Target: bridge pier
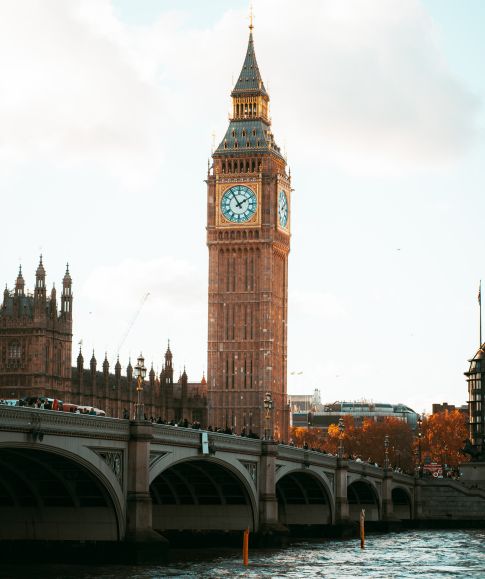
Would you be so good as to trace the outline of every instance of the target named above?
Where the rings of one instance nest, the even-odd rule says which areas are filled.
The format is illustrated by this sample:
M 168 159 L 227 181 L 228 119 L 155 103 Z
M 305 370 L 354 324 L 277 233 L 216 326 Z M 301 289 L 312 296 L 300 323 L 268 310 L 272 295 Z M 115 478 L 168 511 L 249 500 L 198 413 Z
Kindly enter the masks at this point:
M 259 520 L 258 543 L 265 546 L 276 545 L 281 545 L 288 534 L 288 529 L 280 523 L 278 515 L 278 503 L 276 493 L 276 457 L 278 453 L 278 446 L 276 442 L 272 440 L 263 440 L 261 444 L 261 467 L 259 471 Z
M 144 563 L 160 561 L 167 555 L 168 541 L 161 535 L 152 529 L 152 502 L 150 491 L 149 467 L 150 463 L 150 444 L 153 438 L 153 425 L 147 421 L 132 421 L 130 425 L 130 438 L 128 444 L 127 514 L 126 540 L 129 544 L 129 558 L 137 563 Z
M 349 508 L 347 495 L 348 477 L 348 462 L 340 458 L 337 458 L 337 464 L 335 474 L 335 524 L 345 524 L 349 522 Z
M 385 521 L 391 521 L 395 519 L 394 515 L 394 511 L 392 495 L 393 479 L 393 471 L 389 468 L 385 468 L 382 486 L 382 513 L 381 518 Z

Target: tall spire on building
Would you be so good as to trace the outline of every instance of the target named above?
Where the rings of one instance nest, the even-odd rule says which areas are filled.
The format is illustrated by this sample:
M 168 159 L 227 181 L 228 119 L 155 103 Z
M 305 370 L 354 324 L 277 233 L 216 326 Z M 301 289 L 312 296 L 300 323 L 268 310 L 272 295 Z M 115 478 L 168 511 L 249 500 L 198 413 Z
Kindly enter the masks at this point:
M 255 53 L 253 34 L 253 27 L 252 12 L 249 27 L 250 31 L 247 50 L 243 65 L 240 74 L 231 94 L 233 97 L 243 95 L 241 94 L 256 95 L 268 95 L 261 76 L 258 65 Z

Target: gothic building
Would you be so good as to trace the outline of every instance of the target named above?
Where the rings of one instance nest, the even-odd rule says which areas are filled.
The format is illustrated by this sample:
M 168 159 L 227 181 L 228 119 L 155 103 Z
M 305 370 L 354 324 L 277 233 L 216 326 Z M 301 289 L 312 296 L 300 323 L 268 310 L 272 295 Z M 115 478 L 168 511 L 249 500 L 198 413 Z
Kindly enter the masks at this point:
M 13 291 L 5 287 L 0 316 L 0 399 L 16 399 L 45 396 L 78 405 L 93 406 L 104 410 L 108 416 L 122 417 L 125 408 L 131 415 L 136 393 L 131 362 L 126 369 L 126 376 L 122 376 L 122 369 L 119 359 L 115 362 L 114 373 L 110 373 L 110 365 L 106 354 L 99 371 L 94 352 L 86 369 L 81 349 L 77 358 L 76 367 L 72 368 L 72 280 L 67 266 L 64 277 L 59 311 L 55 286 L 47 296 L 46 273 L 41 256 L 36 273 L 34 293 L 27 293 L 21 267 Z M 147 416 L 179 421 L 183 418 L 207 424 L 207 384 L 204 376 L 200 382 L 189 383 L 185 369 L 178 379 L 174 382 L 173 355 L 168 346 L 161 374 L 157 376 L 152 365 L 144 384 L 144 402 Z
M 152 365 L 144 384 L 143 401 L 147 417 L 160 417 L 165 420 L 178 422 L 186 418 L 189 422 L 198 421 L 203 425 L 207 425 L 207 385 L 204 375 L 201 382 L 190 383 L 185 369 L 176 382 L 174 381 L 173 356 L 169 345 L 164 357 L 165 362 L 159 375 L 157 375 Z M 72 392 L 70 402 L 86 406 L 91 406 L 104 410 L 108 416 L 122 417 L 125 409 L 133 416 L 133 406 L 137 396 L 135 380 L 133 374 L 133 368 L 130 360 L 126 369 L 126 375 L 122 377 L 122 367 L 118 357 L 114 369 L 114 374 L 110 372 L 110 365 L 106 354 L 99 371 L 94 351 L 89 362 L 89 367 L 85 368 L 83 355 L 80 349 L 72 376 Z
M 68 265 L 63 279 L 59 310 L 56 290 L 54 285 L 47 296 L 46 273 L 41 257 L 36 271 L 35 287 L 33 293 L 27 293 L 21 267 L 13 291 L 5 287 L 0 314 L 0 398 L 21 398 L 28 395 L 38 395 L 43 394 L 59 398 L 70 392 L 71 386 L 72 318 L 72 282 Z
M 290 243 L 291 178 L 285 160 L 273 136 L 269 112 L 269 96 L 262 79 L 256 59 L 251 25 L 247 51 L 241 72 L 232 92 L 232 113 L 226 134 L 213 154 L 213 163 L 207 178 L 207 241 L 209 252 L 208 329 L 208 378 L 209 422 L 226 425 L 238 431 L 244 428 L 262 434 L 267 422 L 263 402 L 266 392 L 271 393 L 273 405 L 269 420 L 275 437 L 287 439 L 290 413 L 287 403 L 287 312 L 288 258 Z

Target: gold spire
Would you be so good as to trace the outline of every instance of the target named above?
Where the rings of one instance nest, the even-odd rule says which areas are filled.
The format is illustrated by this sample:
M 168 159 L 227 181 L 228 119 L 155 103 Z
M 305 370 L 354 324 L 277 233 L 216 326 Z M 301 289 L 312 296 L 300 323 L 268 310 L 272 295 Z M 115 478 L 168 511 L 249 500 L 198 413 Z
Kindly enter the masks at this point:
M 250 14 L 249 18 L 250 22 L 249 27 L 251 33 L 254 27 L 253 22 L 253 6 L 251 1 L 250 6 Z

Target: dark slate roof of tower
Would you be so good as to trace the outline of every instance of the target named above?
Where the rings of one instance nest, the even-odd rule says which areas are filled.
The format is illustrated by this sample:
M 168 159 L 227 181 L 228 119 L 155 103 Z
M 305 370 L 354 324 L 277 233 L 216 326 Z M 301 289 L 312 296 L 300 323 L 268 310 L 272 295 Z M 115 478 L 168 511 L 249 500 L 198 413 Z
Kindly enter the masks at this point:
M 267 95 L 257 62 L 254 48 L 254 44 L 252 32 L 250 32 L 248 46 L 246 55 L 241 72 L 231 95 L 234 96 L 242 95 L 246 93 L 251 94 L 260 94 Z
M 279 146 L 274 141 L 270 126 L 261 119 L 235 119 L 230 122 L 224 138 L 216 149 L 215 154 L 239 155 L 248 152 L 252 153 L 265 152 L 272 152 L 278 156 L 282 157 Z

